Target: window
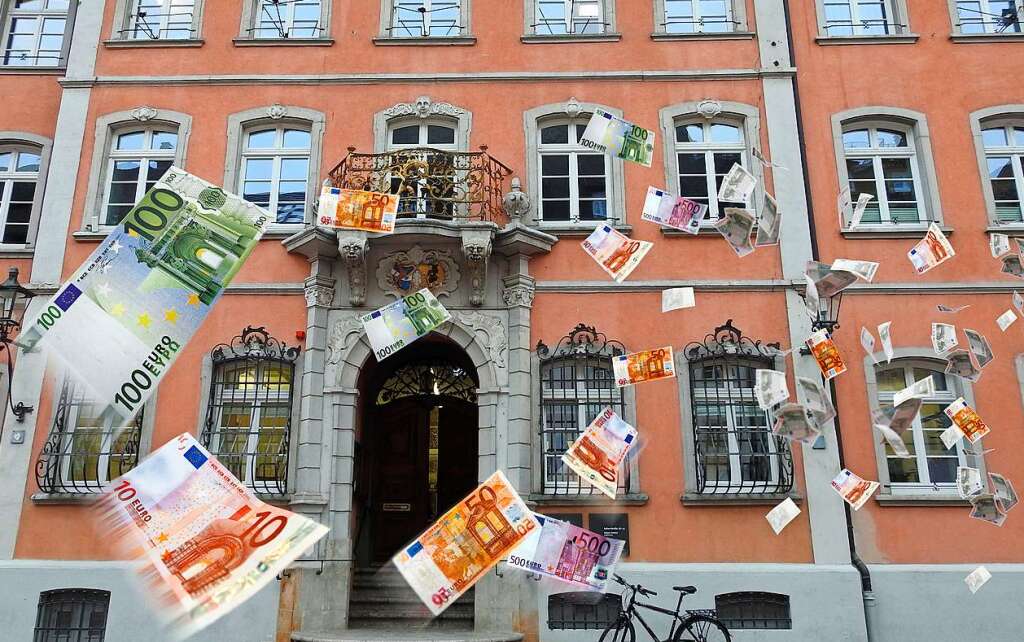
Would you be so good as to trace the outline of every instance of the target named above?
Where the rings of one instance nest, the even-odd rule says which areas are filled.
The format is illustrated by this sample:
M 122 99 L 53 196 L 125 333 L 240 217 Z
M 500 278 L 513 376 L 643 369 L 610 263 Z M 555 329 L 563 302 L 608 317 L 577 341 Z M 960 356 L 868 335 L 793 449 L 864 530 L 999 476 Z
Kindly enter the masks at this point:
M 257 126 L 246 131 L 244 135 L 245 142 L 242 153 L 242 196 L 247 200 L 262 207 L 275 215 L 277 223 L 304 223 L 308 197 L 308 181 L 310 158 L 311 135 L 309 130 L 286 125 L 272 127 Z
M 456 134 L 457 129 L 455 123 L 436 122 L 419 119 L 415 121 L 393 121 L 389 123 L 388 143 L 387 147 L 388 151 L 427 146 L 437 149 L 452 151 L 457 151 Z
M 905 0 L 816 0 L 822 35 L 826 37 L 879 36 L 888 36 L 906 33 L 906 12 Z
M 874 389 L 877 396 L 875 401 L 880 409 L 891 408 L 894 394 L 920 380 L 931 376 L 935 385 L 936 395 L 924 399 L 918 417 L 913 420 L 912 428 L 903 433 L 903 440 L 912 458 L 899 458 L 888 444 L 876 446 L 883 459 L 880 473 L 883 483 L 887 480 L 892 494 L 922 494 L 939 491 L 956 494 L 956 471 L 958 466 L 975 466 L 973 462 L 969 463 L 962 440 L 952 449 L 947 450 L 939 435 L 952 424 L 943 411 L 951 403 L 965 393 L 958 378 L 944 374 L 940 366 L 924 361 L 895 360 L 891 363 L 873 367 L 874 382 L 869 381 L 869 390 Z
M 561 456 L 603 409 L 610 407 L 625 420 L 626 404 L 622 389 L 616 387 L 611 357 L 626 353 L 623 345 L 617 341 L 611 341 L 592 327 L 579 324 L 551 350 L 543 343 L 538 343 L 537 352 L 541 365 L 540 400 L 542 493 L 556 495 L 601 495 L 600 491 L 581 480 L 577 474 L 563 464 Z M 631 463 L 624 464 L 620 490 L 629 489 Z
M 658 0 L 662 21 L 657 31 L 672 34 L 712 33 L 730 32 L 736 30 L 740 22 L 734 14 L 733 0 Z
M 955 0 L 955 15 L 954 22 L 955 30 L 962 34 L 1018 34 L 1022 32 L 1020 21 L 1024 11 L 1024 4 L 1019 0 Z
M 675 126 L 675 149 L 678 174 L 677 183 L 680 195 L 708 205 L 708 220 L 718 219 L 727 207 L 748 207 L 750 203 L 737 203 L 719 202 L 717 195 L 723 179 L 737 162 L 749 170 L 743 129 L 739 123 L 726 121 L 712 121 L 701 118 L 687 122 L 681 122 Z
M 7 0 L 3 39 L 3 66 L 34 66 L 53 67 L 62 65 L 66 58 L 64 35 L 68 31 L 69 17 L 69 0 Z
M 788 442 L 772 433 L 773 417 L 758 406 L 754 393 L 754 379 L 756 369 L 775 369 L 774 357 L 778 344 L 763 344 L 743 336 L 729 321 L 699 342 L 692 342 L 682 350 L 688 381 L 688 397 L 682 406 L 691 408 L 692 434 L 686 436 L 687 447 L 694 457 L 693 478 L 687 482 L 698 494 L 762 495 L 788 493 L 793 485 L 793 461 Z
M 162 128 L 148 127 L 127 129 L 116 134 L 108 157 L 107 182 L 105 189 L 104 215 L 102 220 L 104 225 L 117 225 L 121 220 L 174 163 L 178 142 L 178 132 Z
M 114 25 L 121 25 L 121 32 L 114 37 L 131 40 L 181 40 L 196 39 L 198 35 L 198 21 L 202 0 L 125 0 L 129 5 L 127 14 L 119 19 L 115 17 Z
M 616 40 L 620 37 L 615 31 L 615 0 L 524 0 L 524 42 L 548 41 L 576 37 L 581 39 Z
M 1024 192 L 1024 119 L 1004 121 L 986 121 L 981 132 L 981 138 L 984 150 L 986 177 L 990 193 L 990 208 L 995 212 L 994 221 L 1001 224 L 1024 223 L 1021 203 Z
M 15 145 L 0 145 L 0 245 L 23 245 L 28 242 L 37 196 L 41 196 L 41 191 L 38 187 L 40 174 L 41 152 L 40 148 Z
M 80 495 L 100 493 L 106 484 L 134 468 L 138 462 L 145 411 L 144 407 L 131 422 L 114 424 L 112 418 L 101 416 L 103 407 L 90 397 L 84 386 L 75 383 L 71 376 L 66 376 L 63 382 L 51 429 L 37 462 L 36 471 L 37 482 L 41 491 L 48 494 L 76 494 Z
M 319 39 L 327 37 L 330 0 L 246 0 L 243 18 L 244 31 L 242 38 L 263 39 Z
M 387 36 L 398 38 L 421 37 L 453 37 L 462 35 L 464 23 L 463 3 L 469 4 L 467 0 L 385 0 L 390 10 L 390 24 L 387 30 Z
M 33 642 L 103 642 L 105 637 L 110 591 L 76 588 L 45 591 L 40 593 Z
M 212 375 L 205 424 L 202 433 L 203 444 L 241 481 L 258 493 L 278 496 L 286 494 L 295 378 L 295 362 L 299 354 L 299 348 L 287 346 L 271 336 L 263 329 L 249 326 L 229 344 L 217 345 L 212 352 Z
M 559 119 L 543 123 L 539 130 L 539 179 L 541 194 L 539 212 L 543 221 L 602 221 L 608 219 L 607 174 L 608 157 L 604 154 L 596 153 L 578 143 L 589 122 L 589 115 L 582 115 L 573 119 Z
M 715 595 L 715 608 L 718 616 L 729 630 L 758 629 L 792 629 L 789 595 L 762 592 L 738 592 Z
M 876 125 L 856 125 L 844 130 L 842 140 L 852 202 L 856 202 L 861 193 L 872 194 L 873 200 L 869 202 L 861 223 L 889 223 L 894 224 L 919 223 L 927 220 L 926 212 L 920 200 L 921 188 L 919 183 L 920 171 L 913 139 L 910 128 L 884 123 Z

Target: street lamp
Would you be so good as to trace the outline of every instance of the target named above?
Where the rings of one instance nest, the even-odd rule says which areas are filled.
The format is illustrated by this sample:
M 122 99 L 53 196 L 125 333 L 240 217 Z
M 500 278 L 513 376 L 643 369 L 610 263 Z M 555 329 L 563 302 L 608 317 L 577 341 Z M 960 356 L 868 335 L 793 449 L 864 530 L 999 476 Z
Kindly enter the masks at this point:
M 842 290 L 840 292 L 822 302 L 824 305 L 820 304 L 817 313 L 817 317 L 811 320 L 811 324 L 813 331 L 818 331 L 823 329 L 827 330 L 830 336 L 831 336 L 836 328 L 840 327 L 839 318 L 841 303 L 843 295 Z
M 0 285 L 0 350 L 7 350 L 7 367 L 8 375 L 7 400 L 12 412 L 20 423 L 24 421 L 24 416 L 35 409 L 30 406 L 26 406 L 21 402 L 14 406 L 11 397 L 13 375 L 13 364 L 11 356 L 11 344 L 15 333 L 20 330 L 22 318 L 31 300 L 35 295 L 33 291 L 21 285 L 18 280 L 19 271 L 17 267 L 10 267 L 8 279 Z

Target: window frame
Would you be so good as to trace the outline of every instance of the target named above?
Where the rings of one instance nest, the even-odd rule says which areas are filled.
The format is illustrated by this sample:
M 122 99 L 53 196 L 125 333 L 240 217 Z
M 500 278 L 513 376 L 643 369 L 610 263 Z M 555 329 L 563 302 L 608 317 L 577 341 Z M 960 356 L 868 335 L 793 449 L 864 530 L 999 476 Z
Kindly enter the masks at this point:
M 305 209 L 305 219 L 303 223 L 277 223 L 275 211 L 275 222 L 268 225 L 266 232 L 272 234 L 292 234 L 314 220 L 314 212 L 319 199 L 321 184 L 320 175 L 322 159 L 322 147 L 325 128 L 325 115 L 321 112 L 303 107 L 274 105 L 267 107 L 254 108 L 231 114 L 228 118 L 224 189 L 240 195 L 243 180 L 243 154 L 247 132 L 262 127 L 278 127 L 291 125 L 301 128 L 308 128 L 310 133 L 310 146 Z
M 976 153 L 983 196 L 988 219 L 988 229 L 1000 231 L 1015 230 L 1024 230 L 1024 220 L 1016 223 L 1003 223 L 999 221 L 987 164 L 988 150 L 984 147 L 983 130 L 993 125 L 1013 125 L 1024 127 L 1024 104 L 1010 104 L 985 108 L 972 112 L 969 117 L 970 127 Z M 1024 214 L 1024 176 L 1018 183 L 1019 196 L 1022 201 L 1022 214 Z M 1024 169 L 1024 151 L 1019 156 L 1022 171 Z
M 319 20 L 320 30 L 320 35 L 315 37 L 300 37 L 296 38 L 288 37 L 260 37 L 256 35 L 259 16 L 259 9 L 262 5 L 263 0 L 243 0 L 239 36 L 234 40 L 235 44 L 328 44 L 332 43 L 331 28 L 332 0 L 320 0 L 321 15 Z
M 917 37 L 911 32 L 907 0 L 883 0 L 891 16 L 887 25 L 891 25 L 892 32 L 884 34 L 873 34 L 831 35 L 827 27 L 826 15 L 824 7 L 826 0 L 815 0 L 815 6 L 817 18 L 818 41 L 844 41 L 865 42 L 878 41 L 885 42 L 897 39 L 911 37 L 913 42 Z M 851 16 L 855 17 L 857 13 L 855 7 L 859 8 L 859 2 L 874 2 L 874 0 L 845 0 L 851 4 Z
M 432 124 L 450 126 L 454 123 L 456 131 L 456 151 L 463 152 L 469 151 L 469 146 L 473 116 L 470 110 L 446 102 L 434 101 L 428 96 L 422 96 L 415 101 L 410 103 L 397 103 L 385 109 L 375 112 L 373 117 L 374 153 L 386 153 L 391 149 L 390 134 L 393 128 L 400 123 L 410 124 L 421 120 L 426 125 Z M 417 103 L 425 99 L 427 103 L 427 113 L 424 115 L 417 111 Z
M 585 128 L 590 117 L 582 113 L 575 118 L 554 116 L 544 119 L 538 123 L 538 136 L 546 129 L 552 127 L 563 127 L 567 129 L 567 142 L 563 144 L 559 143 L 542 143 L 538 138 L 539 172 L 535 177 L 540 187 L 540 198 L 535 205 L 539 223 L 586 225 L 600 225 L 609 219 L 580 219 L 580 181 L 582 177 L 580 173 L 579 162 L 580 155 L 600 157 L 603 163 L 603 172 L 600 177 L 604 180 L 606 210 L 609 209 L 609 180 L 611 155 L 601 153 L 571 141 L 577 134 L 577 128 L 581 126 Z M 545 155 L 556 156 L 566 156 L 568 160 L 568 188 L 569 220 L 548 221 L 543 216 L 544 201 L 543 196 L 543 159 Z M 597 175 L 586 175 L 586 177 L 594 177 Z M 591 201 L 601 200 L 596 198 Z
M 875 497 L 880 504 L 927 505 L 931 503 L 968 503 L 960 497 L 955 483 L 947 483 L 942 486 L 919 483 L 913 484 L 900 482 L 895 488 L 890 480 L 885 442 L 872 427 L 872 441 L 875 453 L 875 460 L 880 488 Z M 868 355 L 863 358 L 865 381 L 870 413 L 880 409 L 880 399 L 875 359 L 877 358 L 883 370 L 891 367 L 920 368 L 941 372 L 945 370 L 945 362 L 936 358 L 931 347 L 903 347 L 895 349 L 891 363 L 885 364 L 885 354 Z M 970 446 L 970 453 L 961 439 L 956 446 L 960 462 L 978 469 L 983 480 L 988 478 L 983 454 L 984 450 L 984 438 Z M 971 406 L 976 408 L 973 388 L 970 383 L 954 375 L 946 375 L 951 387 L 949 403 L 962 396 Z M 920 457 L 924 451 L 918 447 L 924 441 L 917 438 L 920 424 L 919 418 L 914 420 L 915 442 L 915 455 Z M 885 393 L 891 399 L 892 393 Z
M 472 15 L 471 0 L 458 0 L 459 4 L 460 25 L 457 33 L 444 35 L 414 36 L 407 36 L 393 35 L 394 28 L 392 24 L 395 14 L 395 0 L 381 0 L 381 13 L 379 34 L 376 40 L 399 43 L 406 42 L 421 44 L 433 42 L 444 43 L 462 40 L 473 40 L 471 21 Z
M 0 131 L 0 148 L 34 149 L 40 156 L 40 162 L 36 180 L 36 185 L 29 222 L 28 235 L 24 244 L 6 244 L 0 243 L 0 251 L 9 252 L 30 251 L 34 250 L 46 185 L 53 144 L 51 139 L 27 132 L 11 131 Z
M 919 173 L 914 187 L 919 190 L 917 201 L 924 214 L 922 223 L 894 225 L 890 223 L 862 224 L 855 228 L 849 227 L 851 211 L 840 213 L 842 223 L 840 233 L 851 236 L 891 238 L 918 238 L 934 222 L 949 233 L 949 228 L 945 226 L 927 119 L 923 113 L 901 108 L 880 106 L 871 106 L 852 109 L 831 115 L 833 141 L 838 181 L 837 194 L 849 185 L 843 134 L 846 130 L 866 127 L 870 124 L 907 131 L 913 142 Z
M 119 150 L 113 149 L 121 135 L 135 131 L 139 131 L 145 135 L 147 143 L 158 133 L 173 133 L 177 136 L 176 145 L 180 142 L 180 136 L 174 127 L 158 123 L 154 125 L 140 124 L 136 127 L 126 125 L 113 132 L 111 140 L 111 146 L 106 155 L 105 179 L 102 187 L 102 202 L 99 216 L 100 224 L 112 229 L 116 224 L 104 223 L 112 194 L 112 185 L 109 179 L 113 174 L 116 162 L 126 160 L 139 160 L 139 174 L 135 181 L 136 191 L 133 203 L 138 203 L 146 192 L 145 185 L 150 180 L 143 180 L 143 172 L 148 170 L 148 163 L 154 161 L 165 161 L 170 160 L 173 166 L 177 156 L 177 149 L 172 153 L 156 153 L 164 150 L 154 150 L 151 146 L 138 150 Z M 146 179 L 150 178 L 147 172 Z
M 307 164 L 305 198 L 303 202 L 303 226 L 309 219 L 307 212 L 310 199 L 309 190 L 318 187 L 309 182 L 309 167 L 312 144 L 312 132 L 304 126 L 290 123 L 271 124 L 267 123 L 259 123 L 248 127 L 243 128 L 240 161 L 238 194 L 245 200 L 245 183 L 249 180 L 247 170 L 250 162 L 254 160 L 269 160 L 271 164 L 271 174 L 269 181 L 271 189 L 268 195 L 268 203 L 265 208 L 274 217 L 276 225 L 289 226 L 300 224 L 296 222 L 283 223 L 276 220 L 281 202 L 281 183 L 285 182 L 281 175 L 282 168 L 284 161 L 305 158 Z M 287 131 L 296 131 L 306 133 L 310 136 L 310 148 L 284 148 L 284 139 Z M 275 139 L 273 146 L 264 148 L 250 148 L 248 141 L 250 136 L 258 131 L 272 132 Z
M 1006 31 L 1000 32 L 988 31 L 988 23 L 984 24 L 985 31 L 981 33 L 968 33 L 963 31 L 959 16 L 959 0 L 947 0 L 950 15 L 951 27 L 951 38 L 955 41 L 963 42 L 982 41 L 989 39 L 1024 40 L 1024 0 L 1015 0 L 1021 26 L 1019 31 Z M 990 12 L 989 5 L 990 0 L 973 0 L 980 2 L 983 7 L 982 11 Z
M 560 34 L 542 33 L 538 31 L 539 24 L 537 6 L 538 0 L 524 0 L 524 17 L 522 41 L 527 43 L 534 42 L 598 41 L 612 41 L 621 39 L 621 34 L 617 32 L 616 11 L 616 0 L 598 0 L 600 8 L 600 19 L 603 24 L 602 31 L 594 33 L 570 33 Z M 572 0 L 565 0 L 566 4 Z
M 71 640 L 71 635 L 75 633 L 75 640 L 84 640 L 87 635 L 90 642 L 103 642 L 109 622 L 110 608 L 110 591 L 99 589 L 73 588 L 60 588 L 40 592 L 37 604 L 36 622 L 33 631 L 33 640 L 44 641 L 60 638 Z M 64 605 L 70 603 L 73 607 L 72 613 L 77 613 L 80 626 L 66 629 L 48 627 L 43 629 L 44 617 L 48 612 L 48 607 Z M 87 606 L 95 607 L 102 604 L 103 620 L 103 630 L 98 639 L 87 632 L 91 627 L 82 626 L 84 613 Z M 57 609 L 54 613 L 59 613 L 62 609 Z
M 178 39 L 159 38 L 155 39 L 131 37 L 132 21 L 139 0 L 116 0 L 110 35 L 110 42 L 115 42 L 119 44 L 132 44 L 142 46 L 185 46 L 203 42 L 202 28 L 205 0 L 194 0 L 190 38 Z
M 883 164 L 883 159 L 894 158 L 908 158 L 911 170 L 919 221 L 908 225 L 921 225 L 921 219 L 929 222 L 927 204 L 921 197 L 923 185 L 921 179 L 922 174 L 918 151 L 915 144 L 913 128 L 906 124 L 887 121 L 861 121 L 844 126 L 843 135 L 851 131 L 867 130 L 869 134 L 869 140 L 873 140 L 880 130 L 896 131 L 905 135 L 907 139 L 907 147 L 898 147 L 888 148 L 871 145 L 863 151 L 859 148 L 849 150 L 843 147 L 844 161 L 855 159 L 870 159 L 872 163 L 873 180 L 878 197 L 869 203 L 869 207 L 878 206 L 880 218 L 890 223 L 869 223 L 868 226 L 901 226 L 892 222 L 892 214 L 886 188 Z M 845 187 L 849 186 L 849 177 Z
M 14 0 L 0 0 L 0 69 L 6 72 L 17 71 L 24 73 L 37 73 L 41 70 L 61 70 L 67 67 L 78 4 L 77 0 L 69 0 L 68 10 L 65 14 L 65 28 L 62 38 L 62 48 L 57 65 L 3 65 L 2 58 L 6 49 L 6 44 L 11 26 Z
M 178 138 L 173 165 L 186 170 L 188 142 L 192 127 L 192 119 L 190 115 L 165 109 L 156 109 L 149 107 L 139 107 L 129 111 L 122 111 L 104 115 L 96 120 L 88 189 L 82 219 L 81 232 L 103 236 L 116 226 L 104 224 L 108 177 L 110 170 L 110 153 L 118 135 L 130 129 L 143 129 L 159 127 L 176 130 Z
M 567 102 L 544 105 L 524 112 L 524 128 L 526 136 L 526 187 L 531 200 L 535 205 L 529 213 L 529 220 L 524 223 L 550 233 L 588 236 L 598 225 L 607 224 L 624 233 L 631 231 L 627 218 L 624 193 L 624 160 L 605 153 L 605 170 L 607 211 L 605 220 L 581 221 L 544 221 L 541 217 L 541 189 L 540 182 L 541 170 L 539 137 L 545 123 L 565 119 L 581 120 L 585 123 L 597 108 L 622 118 L 622 110 L 595 103 L 582 103 L 571 99 Z M 581 147 L 578 151 L 592 153 L 594 152 Z
M 654 0 L 654 29 L 651 36 L 658 39 L 706 39 L 746 37 L 750 35 L 746 12 L 746 0 L 726 0 L 727 6 L 732 22 L 732 29 L 723 32 L 705 31 L 683 32 L 672 32 L 668 30 L 667 0 Z M 699 0 L 691 0 L 694 4 L 699 5 Z
M 755 158 L 752 151 L 755 146 L 759 149 L 763 148 L 761 137 L 761 119 L 759 107 L 732 101 L 716 101 L 704 100 L 682 102 L 662 108 L 659 113 L 663 143 L 665 174 L 665 189 L 673 195 L 679 192 L 679 169 L 675 127 L 680 123 L 704 121 L 713 125 L 716 121 L 740 126 L 744 138 L 743 167 L 758 180 L 748 209 L 756 213 L 763 203 L 765 189 L 763 165 Z M 716 234 L 710 206 L 708 214 L 702 222 L 701 233 Z M 661 232 L 667 236 L 686 233 L 662 227 Z M 709 184 L 709 201 L 712 196 Z

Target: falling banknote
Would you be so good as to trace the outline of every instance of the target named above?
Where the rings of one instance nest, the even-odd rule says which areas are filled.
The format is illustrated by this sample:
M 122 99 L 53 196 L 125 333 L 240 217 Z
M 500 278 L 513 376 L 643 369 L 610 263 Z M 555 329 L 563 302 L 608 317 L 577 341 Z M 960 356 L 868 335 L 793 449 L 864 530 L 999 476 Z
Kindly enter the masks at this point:
M 956 255 L 953 248 L 937 224 L 932 223 L 929 228 L 924 239 L 920 241 L 909 251 L 907 255 L 918 275 L 922 274 L 951 258 Z
M 792 499 L 788 497 L 766 514 L 766 518 L 776 535 L 777 535 L 794 519 L 800 514 L 800 510 Z
M 132 470 L 113 482 L 99 504 L 104 526 L 121 537 L 117 540 L 127 556 L 145 561 L 142 571 L 148 590 L 157 587 L 160 613 L 169 617 L 174 633 L 184 637 L 199 631 L 251 597 L 328 532 L 327 528 L 302 516 L 262 502 L 213 457 L 187 432 L 168 442 Z
M 603 225 L 596 228 L 581 245 L 584 249 L 616 282 L 623 282 L 637 266 L 653 246 L 652 242 L 633 240 L 607 225 Z
M 954 325 L 941 323 L 932 323 L 931 337 L 933 349 L 937 355 L 944 356 L 951 352 L 958 344 L 956 329 Z
M 958 466 L 957 471 L 956 483 L 959 495 L 962 499 L 966 499 L 983 491 L 985 487 L 979 470 L 975 468 L 964 466 Z
M 973 408 L 968 404 L 964 398 L 960 397 L 943 410 L 944 412 L 958 430 L 973 444 L 989 433 L 990 429 Z
M 825 379 L 829 380 L 845 372 L 846 367 L 837 347 L 825 329 L 814 332 L 806 342 Z
M 754 176 L 738 163 L 734 163 L 730 170 L 723 179 L 718 194 L 718 202 L 743 203 L 748 203 L 751 196 L 757 184 L 757 180 Z
M 707 205 L 681 197 L 674 196 L 654 187 L 649 187 L 641 216 L 642 220 L 649 221 L 692 234 L 698 234 L 700 225 L 707 211 Z
M 613 357 L 613 368 L 617 387 L 622 387 L 642 382 L 675 377 L 672 346 L 665 347 Z
M 320 226 L 338 229 L 352 229 L 373 232 L 390 233 L 394 231 L 399 199 L 397 195 L 358 190 L 336 188 L 324 186 L 321 193 L 317 221 Z
M 17 343 L 27 350 L 41 342 L 91 389 L 97 401 L 121 418 L 130 418 L 145 403 L 228 284 L 232 281 L 273 218 L 260 208 L 173 166 L 141 199 L 57 293 L 34 322 L 27 324 Z
M 799 404 L 787 403 L 776 412 L 776 420 L 772 429 L 773 434 L 791 441 L 795 441 L 807 444 L 813 444 L 820 435 L 820 431 L 817 427 L 812 413 Z
M 964 580 L 972 594 L 974 594 L 986 583 L 991 579 L 992 576 L 985 566 L 979 566 L 967 576 Z
M 865 480 L 845 468 L 832 481 L 832 486 L 854 510 L 859 510 L 863 505 L 879 487 L 879 482 Z
M 426 287 L 416 292 L 360 318 L 375 355 L 378 361 L 394 354 L 399 350 L 432 331 L 450 319 L 450 314 Z
M 755 248 L 751 242 L 750 236 L 755 224 L 755 217 L 749 210 L 738 208 L 725 208 L 723 215 L 715 222 L 714 227 L 726 240 L 739 257 L 743 257 L 753 252 Z
M 562 581 L 583 589 L 604 592 L 618 562 L 624 547 L 624 541 L 606 537 L 570 523 L 535 513 L 534 515 L 541 527 L 532 531 L 519 546 L 509 553 L 508 565 Z
M 606 408 L 592 421 L 576 441 L 572 443 L 562 456 L 562 461 L 585 481 L 592 485 L 610 498 L 615 499 L 620 474 L 619 465 L 629 451 L 636 443 L 637 431 L 620 417 L 610 408 Z
M 539 528 L 539 523 L 499 469 L 463 500 L 449 510 L 411 544 L 391 559 L 406 581 L 435 616 L 441 613 L 472 586 L 534 530 Z
M 756 369 L 755 376 L 754 395 L 760 408 L 767 411 L 776 405 L 786 401 L 790 395 L 785 373 L 768 369 Z
M 619 158 L 639 163 L 647 167 L 651 167 L 654 152 L 655 132 L 636 125 L 598 108 L 594 112 L 580 140 L 580 145 L 604 153 L 611 153 Z
M 1009 512 L 1018 502 L 1018 497 L 1011 482 L 1003 476 L 995 473 L 989 473 L 989 478 L 992 482 L 994 498 L 998 504 L 1001 511 L 1005 513 Z

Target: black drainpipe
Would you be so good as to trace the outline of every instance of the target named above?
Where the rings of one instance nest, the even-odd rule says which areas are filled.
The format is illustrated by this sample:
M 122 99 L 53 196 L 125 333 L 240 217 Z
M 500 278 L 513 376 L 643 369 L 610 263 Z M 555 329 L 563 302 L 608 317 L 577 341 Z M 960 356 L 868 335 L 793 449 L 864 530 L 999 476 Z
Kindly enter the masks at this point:
M 809 184 L 809 167 L 806 149 L 801 102 L 797 77 L 794 73 L 792 80 L 796 115 L 798 139 L 801 157 L 801 164 L 805 179 L 804 187 L 812 254 L 814 261 L 819 260 L 819 254 L 812 196 Z M 869 569 L 857 553 L 855 536 L 849 504 L 844 501 L 844 507 L 852 565 L 858 570 L 861 578 L 862 592 L 866 594 L 872 593 L 872 582 Z M 830 392 L 837 414 L 834 421 L 840 468 L 845 468 L 844 453 L 836 392 L 834 380 L 830 380 Z M 788 0 L 783 0 L 789 51 L 792 66 L 796 68 L 792 23 Z M 868 628 L 870 640 L 870 625 Z M 864 613 L 867 621 L 867 612 Z

